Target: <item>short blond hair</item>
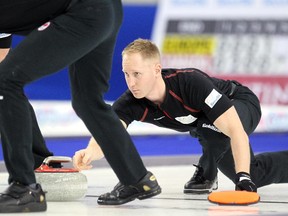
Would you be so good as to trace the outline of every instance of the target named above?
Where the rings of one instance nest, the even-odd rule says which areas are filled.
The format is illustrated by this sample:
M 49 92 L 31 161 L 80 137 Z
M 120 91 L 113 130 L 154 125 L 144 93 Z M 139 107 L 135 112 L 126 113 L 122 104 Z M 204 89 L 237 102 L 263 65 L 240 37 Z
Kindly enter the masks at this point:
M 126 46 L 122 52 L 122 57 L 126 54 L 131 54 L 138 53 L 145 59 L 158 59 L 160 62 L 160 52 L 158 48 L 152 41 L 146 39 L 142 39 L 140 38 L 135 40 Z

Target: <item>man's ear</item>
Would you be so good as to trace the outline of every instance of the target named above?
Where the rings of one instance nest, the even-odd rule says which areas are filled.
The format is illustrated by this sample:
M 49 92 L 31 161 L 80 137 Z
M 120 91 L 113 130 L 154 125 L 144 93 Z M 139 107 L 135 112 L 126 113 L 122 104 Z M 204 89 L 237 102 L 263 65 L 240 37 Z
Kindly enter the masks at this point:
M 155 66 L 156 75 L 159 76 L 161 76 L 162 68 L 161 64 L 159 63 L 158 62 Z

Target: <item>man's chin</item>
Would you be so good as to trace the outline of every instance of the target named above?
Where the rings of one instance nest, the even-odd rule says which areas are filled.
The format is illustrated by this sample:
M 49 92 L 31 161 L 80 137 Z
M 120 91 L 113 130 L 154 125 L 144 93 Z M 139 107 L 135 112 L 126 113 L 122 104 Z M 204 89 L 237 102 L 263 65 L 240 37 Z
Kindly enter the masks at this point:
M 138 99 L 142 99 L 144 97 L 141 95 L 136 93 L 132 93 L 135 98 Z

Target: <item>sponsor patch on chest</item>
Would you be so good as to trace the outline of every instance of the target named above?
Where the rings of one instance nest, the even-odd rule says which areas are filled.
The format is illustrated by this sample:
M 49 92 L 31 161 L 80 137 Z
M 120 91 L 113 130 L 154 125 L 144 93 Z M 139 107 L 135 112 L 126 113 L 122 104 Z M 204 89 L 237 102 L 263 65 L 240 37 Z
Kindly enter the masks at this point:
M 176 117 L 175 120 L 176 120 L 181 123 L 184 124 L 190 124 L 194 122 L 197 118 L 193 117 L 195 116 L 189 115 L 187 116 Z
M 205 100 L 205 103 L 211 108 L 215 107 L 214 106 L 222 96 L 222 94 L 221 94 L 217 91 L 214 89 L 213 89 L 210 94 L 209 94 Z

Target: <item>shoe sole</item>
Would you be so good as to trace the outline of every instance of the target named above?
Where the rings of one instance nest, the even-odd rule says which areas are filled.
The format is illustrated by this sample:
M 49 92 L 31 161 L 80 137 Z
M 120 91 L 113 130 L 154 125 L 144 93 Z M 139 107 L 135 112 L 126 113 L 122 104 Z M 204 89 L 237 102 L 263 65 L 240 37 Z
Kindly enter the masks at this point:
M 208 194 L 212 192 L 213 190 L 217 190 L 218 188 L 217 184 L 216 186 L 213 187 L 209 189 L 184 189 L 184 194 Z
M 46 203 L 41 204 L 39 203 L 29 203 L 25 205 L 20 205 L 6 206 L 2 209 L 1 207 L 0 209 L 0 213 L 8 213 L 31 212 L 42 212 L 47 210 L 47 206 Z
M 98 199 L 97 201 L 99 205 L 121 205 L 127 203 L 136 199 L 142 200 L 150 198 L 157 195 L 161 193 L 161 188 L 162 187 L 158 186 L 152 191 L 148 192 L 147 191 L 142 193 L 136 194 L 125 199 L 118 200 L 114 201 L 106 201 L 100 200 Z
M 161 193 L 162 191 L 160 186 L 156 186 L 158 187 L 149 193 L 146 192 L 136 197 L 140 200 L 143 200 L 149 198 L 150 198 L 157 195 Z
M 218 182 L 216 182 L 218 181 L 214 182 L 211 188 L 207 189 L 190 189 L 184 188 L 184 194 L 208 194 L 212 192 L 213 190 L 217 190 L 218 188 Z
M 212 190 L 216 190 L 215 189 L 209 190 L 202 190 L 188 189 L 184 189 L 184 194 L 208 194 L 212 192 Z

